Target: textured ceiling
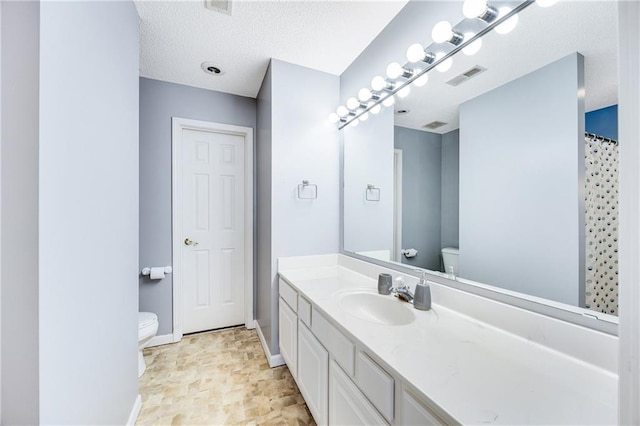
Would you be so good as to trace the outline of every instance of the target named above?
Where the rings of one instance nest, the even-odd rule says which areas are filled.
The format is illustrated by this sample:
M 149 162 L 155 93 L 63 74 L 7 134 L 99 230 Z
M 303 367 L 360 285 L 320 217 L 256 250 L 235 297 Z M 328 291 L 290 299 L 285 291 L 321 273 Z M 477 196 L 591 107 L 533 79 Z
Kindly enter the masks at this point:
M 400 126 L 441 133 L 445 133 L 458 128 L 460 104 L 574 52 L 579 52 L 585 56 L 585 98 L 586 112 L 617 103 L 617 5 L 615 1 L 563 1 L 549 8 L 541 8 L 534 4 L 521 13 L 518 25 L 510 34 L 502 35 L 492 32 L 483 37 L 483 47 L 475 56 L 456 55 L 453 60 L 454 66 L 446 73 L 430 72 L 429 82 L 421 88 L 412 87 L 410 96 L 396 103 L 396 109 L 410 109 L 407 115 L 396 115 L 395 123 Z M 488 70 L 457 87 L 448 86 L 445 82 L 475 66 L 480 65 Z M 434 130 L 424 129 L 424 125 L 434 121 L 441 121 L 449 124 Z M 462 20 L 461 12 L 459 17 L 451 17 L 452 23 Z
M 406 4 L 406 0 L 384 1 L 261 1 L 234 0 L 232 4 L 232 14 L 228 15 L 206 9 L 203 1 L 168 1 L 137 0 L 136 5 L 141 21 L 141 43 L 140 76 L 250 97 L 257 95 L 270 58 L 274 58 L 333 74 L 340 75 L 399 11 Z M 224 71 L 223 75 L 214 76 L 206 74 L 201 70 L 200 63 L 210 60 Z

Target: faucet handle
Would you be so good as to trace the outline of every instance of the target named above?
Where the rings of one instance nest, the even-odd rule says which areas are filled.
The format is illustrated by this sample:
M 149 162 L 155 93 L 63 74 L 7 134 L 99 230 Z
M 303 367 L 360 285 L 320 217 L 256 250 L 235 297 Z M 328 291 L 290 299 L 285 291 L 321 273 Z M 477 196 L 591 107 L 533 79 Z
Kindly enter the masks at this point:
M 400 276 L 399 276 L 395 278 L 395 288 L 400 289 L 406 289 L 407 287 L 406 283 L 405 282 L 404 277 Z

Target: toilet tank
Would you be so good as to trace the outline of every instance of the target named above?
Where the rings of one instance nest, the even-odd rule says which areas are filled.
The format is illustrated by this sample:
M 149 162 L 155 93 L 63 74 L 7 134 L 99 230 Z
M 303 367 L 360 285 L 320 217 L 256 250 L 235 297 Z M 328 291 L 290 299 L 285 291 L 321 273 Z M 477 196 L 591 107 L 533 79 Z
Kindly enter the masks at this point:
M 445 273 L 450 274 L 452 270 L 451 269 L 453 266 L 453 274 L 457 276 L 458 274 L 458 263 L 459 249 L 452 247 L 446 247 L 441 250 L 445 269 Z

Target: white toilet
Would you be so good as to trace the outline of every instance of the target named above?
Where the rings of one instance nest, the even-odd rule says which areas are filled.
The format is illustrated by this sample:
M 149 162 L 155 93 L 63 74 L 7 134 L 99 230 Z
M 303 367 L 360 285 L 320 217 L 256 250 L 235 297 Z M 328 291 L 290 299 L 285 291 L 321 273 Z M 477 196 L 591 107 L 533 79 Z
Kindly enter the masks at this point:
M 447 247 L 441 249 L 445 269 L 445 273 L 450 274 L 452 273 L 452 267 L 453 269 L 453 274 L 458 277 L 458 266 L 459 248 Z
M 153 337 L 155 336 L 158 330 L 158 319 L 156 314 L 147 312 L 139 312 L 139 326 L 138 333 L 139 343 L 138 347 L 139 351 L 138 358 L 138 377 L 140 377 L 144 374 L 146 367 L 142 351 Z

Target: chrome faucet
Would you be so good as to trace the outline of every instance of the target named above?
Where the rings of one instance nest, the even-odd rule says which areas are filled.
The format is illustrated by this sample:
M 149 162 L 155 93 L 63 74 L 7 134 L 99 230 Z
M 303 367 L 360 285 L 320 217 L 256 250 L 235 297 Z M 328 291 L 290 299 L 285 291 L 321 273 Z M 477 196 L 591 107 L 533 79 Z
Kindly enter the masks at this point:
M 414 296 L 409 289 L 409 288 L 405 283 L 403 277 L 400 276 L 395 279 L 395 285 L 391 289 L 391 294 L 406 302 L 413 303 Z

